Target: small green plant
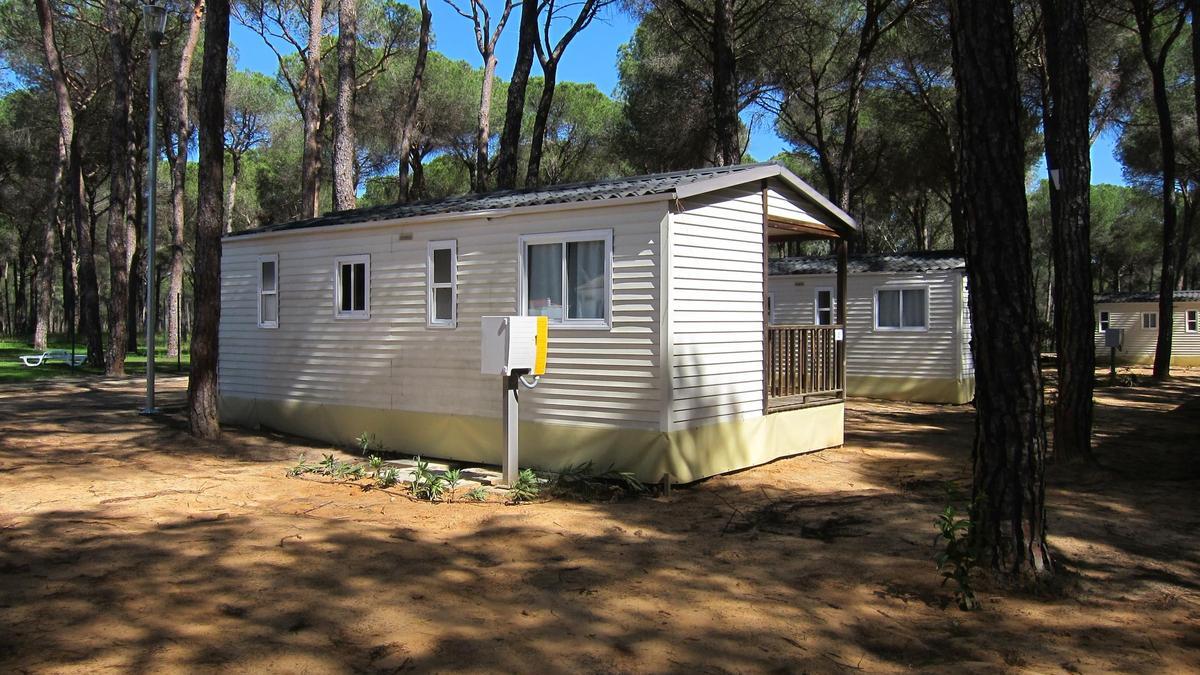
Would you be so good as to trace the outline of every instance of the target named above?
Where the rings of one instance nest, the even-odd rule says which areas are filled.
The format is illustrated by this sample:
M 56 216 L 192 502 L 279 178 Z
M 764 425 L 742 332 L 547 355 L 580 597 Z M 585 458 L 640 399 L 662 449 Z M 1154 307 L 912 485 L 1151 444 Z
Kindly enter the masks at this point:
M 382 449 L 378 437 L 365 431 L 355 438 L 356 443 L 363 455 L 367 455 L 373 449 Z
M 483 502 L 487 500 L 487 489 L 481 486 L 470 489 L 465 495 L 466 499 L 476 502 Z
M 318 468 L 315 472 L 323 475 L 332 476 L 340 463 L 335 459 L 333 454 L 324 454 Z
M 952 504 L 948 504 L 935 520 L 939 533 L 937 539 L 943 546 L 935 558 L 937 569 L 943 575 L 943 585 L 952 580 L 956 586 L 956 598 L 961 609 L 966 610 L 974 610 L 980 606 L 974 592 L 971 580 L 971 572 L 978 564 L 978 557 L 971 544 L 971 536 L 973 524 L 968 515 L 961 514 Z M 948 489 L 952 497 L 954 493 L 953 489 Z
M 458 487 L 461 480 L 461 469 L 456 468 L 447 470 L 443 476 L 443 479 L 448 499 L 452 500 L 455 491 Z
M 376 484 L 379 488 L 387 488 L 395 486 L 398 482 L 398 473 L 397 469 L 391 467 L 378 471 L 375 476 Z
M 377 455 L 371 455 L 368 459 L 368 464 L 372 473 L 376 477 L 378 477 L 384 462 L 383 458 Z
M 512 503 L 520 503 L 531 502 L 538 498 L 541 492 L 541 485 L 540 480 L 532 469 L 524 469 L 519 472 L 517 480 L 510 486 L 509 492 Z
M 568 466 L 557 475 L 551 487 L 552 492 L 585 500 L 592 500 L 600 498 L 614 498 L 624 496 L 638 496 L 648 492 L 648 488 L 633 473 L 617 471 L 611 468 L 601 473 L 596 473 L 592 461 L 576 465 Z
M 305 474 L 314 472 L 317 468 L 317 466 L 306 463 L 303 453 L 299 458 L 297 464 L 292 468 L 288 470 L 287 475 L 293 477 L 299 476 Z
M 417 455 L 415 459 L 416 464 L 409 487 L 414 497 L 431 501 L 437 501 L 441 499 L 446 489 L 444 477 L 437 474 L 429 468 L 428 462 Z

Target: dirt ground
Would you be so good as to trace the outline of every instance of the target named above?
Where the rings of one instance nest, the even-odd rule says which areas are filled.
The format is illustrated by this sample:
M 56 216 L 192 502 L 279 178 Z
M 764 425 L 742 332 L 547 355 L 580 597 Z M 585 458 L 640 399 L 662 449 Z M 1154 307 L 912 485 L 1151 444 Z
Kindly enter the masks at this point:
M 1163 387 L 1098 390 L 1098 469 L 1050 468 L 1047 500 L 1052 544 L 1070 579 L 1065 594 L 1043 598 L 983 588 L 981 612 L 962 613 L 933 568 L 933 519 L 944 503 L 943 481 L 967 478 L 972 430 L 971 408 L 851 401 L 844 447 L 780 461 L 678 490 L 669 498 L 595 504 L 563 501 L 523 506 L 417 503 L 395 490 L 386 492 L 284 477 L 302 451 L 315 460 L 325 448 L 263 434 L 231 431 L 218 443 L 197 443 L 182 431 L 183 380 L 160 379 L 161 399 L 172 415 L 154 420 L 138 417 L 140 381 L 41 383 L 0 387 L 0 672 L 119 671 L 348 672 L 352 671 L 685 672 L 992 671 L 1189 671 L 1200 666 L 1200 372 Z

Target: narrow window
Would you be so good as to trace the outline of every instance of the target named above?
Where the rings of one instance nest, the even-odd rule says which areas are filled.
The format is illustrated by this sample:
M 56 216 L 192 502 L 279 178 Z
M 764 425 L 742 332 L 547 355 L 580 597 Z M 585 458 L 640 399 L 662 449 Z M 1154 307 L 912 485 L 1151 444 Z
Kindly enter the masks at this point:
M 456 241 L 432 241 L 428 243 L 427 256 L 427 298 L 428 326 L 434 327 L 452 328 L 456 326 L 457 312 L 456 302 L 457 262 Z
M 1187 310 L 1185 316 L 1186 332 L 1200 332 L 1200 310 Z
M 1103 332 L 1108 330 L 1110 326 L 1110 317 L 1109 312 L 1105 311 L 1101 311 L 1099 314 L 1099 330 Z
M 815 292 L 815 299 L 814 303 L 815 307 L 815 323 L 819 325 L 832 325 L 833 319 L 832 289 L 826 288 L 818 288 Z
M 1157 329 L 1157 322 L 1158 316 L 1157 312 L 1142 312 L 1142 329 Z
M 258 256 L 258 326 L 262 328 L 277 328 L 279 324 L 278 267 L 278 255 L 273 255 Z
M 335 262 L 335 317 L 346 319 L 365 319 L 369 317 L 370 273 L 369 254 L 338 258 Z
M 587 327 L 608 327 L 610 318 L 611 271 L 611 231 L 590 231 L 526 236 L 521 237 L 523 314 L 530 316 L 547 316 L 551 324 Z
M 875 314 L 876 318 L 875 327 L 881 330 L 925 330 L 927 326 L 927 288 L 913 288 L 911 289 L 877 289 L 876 293 Z

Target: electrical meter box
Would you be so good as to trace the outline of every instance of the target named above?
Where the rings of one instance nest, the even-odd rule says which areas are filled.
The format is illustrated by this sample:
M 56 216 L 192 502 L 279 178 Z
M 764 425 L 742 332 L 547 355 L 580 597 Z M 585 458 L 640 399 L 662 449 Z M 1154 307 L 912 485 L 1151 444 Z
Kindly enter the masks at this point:
M 548 319 L 544 316 L 535 317 L 521 316 L 483 316 L 482 320 L 481 369 L 482 374 L 499 375 L 525 374 L 540 375 L 545 373 L 548 339 Z
M 1112 348 L 1121 349 L 1123 346 L 1123 337 L 1124 329 L 1118 328 L 1109 328 L 1105 330 L 1105 341 L 1104 346 L 1107 348 Z

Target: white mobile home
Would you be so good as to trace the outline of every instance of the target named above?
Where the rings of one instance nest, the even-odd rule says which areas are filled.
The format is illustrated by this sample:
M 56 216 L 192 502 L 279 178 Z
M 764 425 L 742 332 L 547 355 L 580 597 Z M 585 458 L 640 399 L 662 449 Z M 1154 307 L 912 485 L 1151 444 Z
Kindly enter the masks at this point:
M 1159 312 L 1158 293 L 1134 293 L 1105 293 L 1094 298 L 1097 315 L 1095 343 L 1097 351 L 1097 363 L 1105 367 L 1110 362 L 1111 350 L 1105 346 L 1105 331 L 1110 328 L 1123 330 L 1122 346 L 1116 353 L 1117 363 L 1127 365 L 1153 365 L 1158 336 Z M 1174 293 L 1171 362 L 1172 366 L 1200 366 L 1200 290 L 1179 290 Z
M 918 253 L 856 256 L 849 259 L 845 326 L 846 334 L 846 388 L 849 395 L 900 400 L 962 404 L 974 397 L 974 373 L 970 347 L 970 317 L 968 309 L 964 257 L 950 252 L 922 252 Z M 832 310 L 837 300 L 836 262 L 834 258 L 798 257 L 772 260 L 770 267 L 771 322 L 775 327 L 830 324 L 835 321 Z
M 500 463 L 501 378 L 480 374 L 481 317 L 488 315 L 545 315 L 550 321 L 548 371 L 537 388 L 521 392 L 521 465 L 553 469 L 590 460 L 598 467 L 614 466 L 653 481 L 665 474 L 684 482 L 843 442 L 840 346 L 831 344 L 831 358 L 819 364 L 770 360 L 766 314 L 767 242 L 775 236 L 806 236 L 843 242 L 855 229 L 854 221 L 790 172 L 773 163 L 708 169 L 340 212 L 309 220 L 263 227 L 227 236 L 223 243 L 219 376 L 223 421 L 344 443 L 363 432 L 374 433 L 388 449 L 455 460 Z M 772 379 L 783 376 L 808 379 L 814 385 L 780 394 Z

